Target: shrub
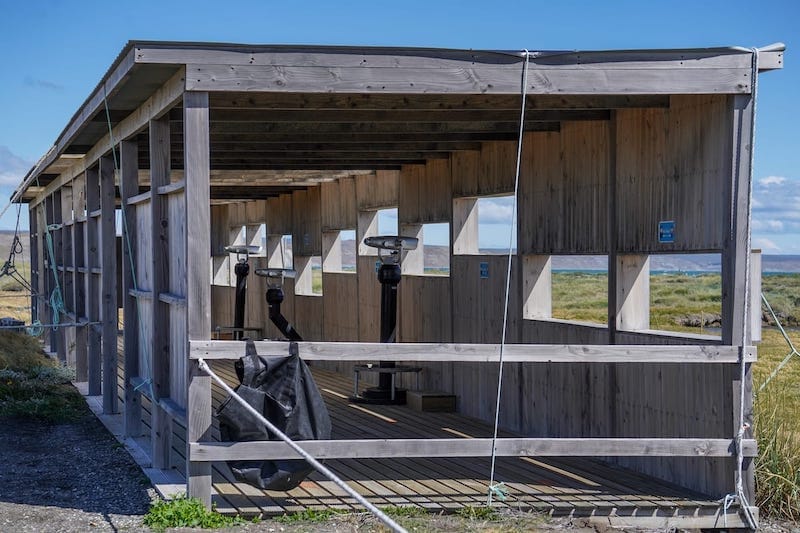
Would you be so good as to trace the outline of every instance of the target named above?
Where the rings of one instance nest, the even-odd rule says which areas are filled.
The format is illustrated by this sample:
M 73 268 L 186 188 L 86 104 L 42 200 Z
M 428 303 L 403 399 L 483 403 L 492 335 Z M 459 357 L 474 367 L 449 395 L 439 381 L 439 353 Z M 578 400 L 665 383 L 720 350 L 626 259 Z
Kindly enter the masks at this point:
M 218 513 L 214 510 L 208 510 L 198 498 L 189 498 L 184 495 L 170 500 L 158 500 L 152 503 L 150 508 L 144 518 L 144 524 L 157 531 L 163 531 L 168 528 L 187 527 L 210 528 L 222 528 L 245 523 L 239 516 L 226 516 Z

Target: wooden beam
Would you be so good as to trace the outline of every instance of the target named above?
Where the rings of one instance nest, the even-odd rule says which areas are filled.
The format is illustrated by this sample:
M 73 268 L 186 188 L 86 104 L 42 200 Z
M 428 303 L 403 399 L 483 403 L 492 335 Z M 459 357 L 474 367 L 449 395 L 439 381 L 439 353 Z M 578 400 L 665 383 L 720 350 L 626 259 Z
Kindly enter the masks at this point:
M 211 333 L 210 298 L 210 275 L 209 259 L 211 255 L 209 235 L 211 235 L 209 190 L 210 186 L 209 127 L 208 93 L 186 92 L 184 96 L 184 122 L 185 186 L 184 195 L 186 219 L 186 231 L 185 262 L 187 317 L 186 331 L 189 341 L 208 339 Z M 192 462 L 188 449 L 191 443 L 210 439 L 212 410 L 210 378 L 199 369 L 194 360 L 188 367 L 188 386 L 186 471 L 189 496 L 200 498 L 208 508 L 211 502 L 211 465 Z
M 314 94 L 225 92 L 210 94 L 210 108 L 215 109 L 251 109 L 338 110 L 342 109 L 363 110 L 511 110 L 520 113 L 520 95 L 463 95 L 437 94 L 413 95 L 381 94 Z M 526 109 L 574 109 L 579 110 L 654 107 L 669 108 L 669 97 L 664 95 L 539 95 L 526 98 Z
M 94 272 L 100 265 L 100 238 L 99 219 L 93 216 L 89 216 L 86 222 L 87 233 L 85 265 L 88 270 L 87 277 L 86 315 L 90 323 L 97 323 L 100 319 L 100 281 Z M 102 370 L 101 359 L 101 339 L 99 329 L 90 326 L 88 333 L 88 393 L 93 396 L 101 394 L 101 374 Z M 99 168 L 95 166 L 86 170 L 86 188 L 87 210 L 90 214 L 100 209 L 101 202 L 100 193 Z
M 393 123 L 406 124 L 418 122 L 425 123 L 455 123 L 488 121 L 512 123 L 519 120 L 520 109 L 498 110 L 474 110 L 470 109 L 454 110 L 410 110 L 406 109 L 386 110 L 341 109 L 331 110 L 278 109 L 274 110 L 254 109 L 211 109 L 211 120 L 213 124 L 232 123 L 289 123 L 293 124 L 312 123 L 316 124 L 335 123 Z M 526 112 L 526 122 L 553 122 L 583 120 L 609 120 L 608 110 L 567 110 L 531 110 Z
M 501 438 L 496 440 L 496 455 L 501 456 L 541 456 L 626 457 L 728 457 L 735 456 L 733 439 L 606 438 Z M 465 457 L 486 457 L 491 455 L 493 440 L 489 438 L 472 438 L 468 439 L 383 439 L 298 441 L 300 446 L 317 459 L 352 458 Z M 249 442 L 203 442 L 190 445 L 189 452 L 191 461 L 273 460 L 302 458 L 299 454 L 282 441 L 253 441 Z M 742 442 L 745 456 L 752 457 L 757 455 L 756 440 L 750 439 Z
M 419 94 L 445 91 L 452 94 L 519 94 L 521 67 L 517 64 L 499 67 L 474 64 L 443 67 L 431 60 L 426 68 L 404 67 L 373 69 L 362 67 L 335 67 L 319 65 L 295 66 L 278 63 L 269 65 L 192 64 L 186 66 L 186 89 L 192 91 L 260 91 L 302 93 L 388 93 Z M 529 69 L 527 92 L 533 94 L 660 94 L 750 93 L 750 67 L 748 53 L 746 64 L 742 65 L 739 57 L 735 56 L 723 66 L 696 65 L 692 68 L 684 68 L 682 60 L 654 62 L 581 65 L 547 68 L 534 62 Z
M 288 136 L 292 134 L 298 135 L 304 140 L 310 135 L 312 139 L 321 138 L 324 133 L 332 139 L 341 134 L 383 134 L 388 135 L 413 133 L 417 134 L 466 133 L 515 133 L 518 137 L 519 121 L 511 119 L 506 121 L 489 120 L 454 122 L 432 121 L 391 123 L 342 121 L 321 123 L 265 122 L 212 122 L 211 127 L 212 140 L 221 135 L 240 134 L 258 134 L 259 140 L 268 139 L 270 135 Z M 525 120 L 525 131 L 558 131 L 559 127 L 558 121 L 541 121 Z M 425 139 L 418 134 L 413 140 L 418 141 Z M 374 137 L 364 137 L 368 141 Z
M 169 291 L 170 263 L 168 198 L 151 192 L 170 183 L 170 126 L 168 116 L 149 121 L 149 147 L 151 228 L 152 264 L 152 294 Z M 156 402 L 170 397 L 170 334 L 171 328 L 169 306 L 158 299 L 153 299 L 152 308 L 151 349 L 153 365 L 153 392 Z M 153 468 L 166 469 L 171 467 L 170 461 L 172 433 L 172 426 L 170 418 L 158 405 L 152 410 L 153 422 L 151 426 L 152 462 Z
M 134 112 L 113 128 L 113 138 L 116 143 L 128 139 L 137 134 L 146 127 L 150 119 L 158 118 L 174 106 L 181 98 L 185 87 L 184 71 L 182 68 L 160 88 Z M 44 195 L 57 189 L 95 164 L 100 157 L 112 149 L 111 136 L 107 133 L 94 145 L 90 151 L 56 179 L 47 185 L 44 191 L 38 195 L 31 203 L 35 205 L 40 202 Z M 26 181 L 18 190 L 23 191 L 31 183 L 35 182 L 36 174 L 32 173 Z M 46 170 L 47 166 L 43 165 L 41 170 Z
M 506 344 L 504 350 L 504 362 L 593 363 L 633 362 L 644 363 L 732 363 L 738 362 L 739 348 L 730 346 L 666 345 L 653 346 L 639 345 L 555 345 L 533 344 Z M 316 342 L 299 342 L 299 354 L 304 360 L 373 361 L 436 361 L 499 362 L 499 344 L 374 343 Z M 190 345 L 190 359 L 236 359 L 245 355 L 242 342 L 229 341 L 191 340 Z M 289 353 L 289 343 L 281 341 L 256 341 L 255 345 L 258 353 L 267 356 L 284 356 Z M 744 350 L 746 361 L 755 361 L 755 347 L 749 347 Z
M 137 223 L 135 209 L 126 206 L 128 198 L 138 192 L 138 144 L 136 140 L 126 140 L 120 143 L 120 181 L 123 221 L 123 255 L 122 262 L 124 328 L 123 332 L 124 354 L 124 400 L 125 404 L 124 423 L 124 433 L 126 437 L 138 437 L 142 434 L 141 411 L 141 396 L 136 390 L 132 380 L 140 376 L 139 316 L 136 299 L 128 292 L 137 288 L 135 267 L 137 254 Z
M 117 282 L 116 225 L 115 198 L 115 163 L 112 155 L 106 155 L 100 159 L 99 171 L 101 216 L 99 224 L 101 259 L 100 266 L 102 270 L 100 277 L 101 292 L 102 346 L 102 380 L 103 414 L 116 414 L 118 410 L 117 378 L 118 352 L 117 333 L 118 327 Z

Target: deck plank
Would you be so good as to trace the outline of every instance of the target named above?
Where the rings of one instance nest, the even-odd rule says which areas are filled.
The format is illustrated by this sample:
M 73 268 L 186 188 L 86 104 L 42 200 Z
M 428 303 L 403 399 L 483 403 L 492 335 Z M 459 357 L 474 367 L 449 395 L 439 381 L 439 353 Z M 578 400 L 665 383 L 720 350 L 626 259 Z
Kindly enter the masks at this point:
M 499 457 L 496 463 L 496 481 L 505 484 L 508 495 L 506 502 L 496 501 L 496 505 L 557 515 L 684 516 L 713 513 L 720 505 L 701 496 L 643 475 L 587 458 L 553 458 Z M 437 512 L 450 512 L 467 505 L 476 506 L 486 504 L 491 459 L 480 458 L 452 458 L 340 459 L 326 461 L 326 465 L 357 492 L 376 505 L 413 505 Z M 356 405 L 349 402 L 353 379 L 311 366 L 332 420 L 334 439 L 384 438 L 484 438 L 492 436 L 491 425 L 454 413 L 420 413 L 403 406 Z M 236 481 L 225 463 L 214 463 L 212 473 L 214 500 L 220 512 L 272 516 L 313 508 L 361 509 L 360 505 L 342 489 L 315 471 L 296 489 L 286 492 L 266 491 Z M 173 462 L 178 463 L 185 461 L 185 428 L 176 424 L 173 433 Z M 231 385 L 238 384 L 232 361 L 213 361 L 213 370 Z M 124 402 L 123 351 L 120 341 L 120 363 L 118 371 L 118 396 Z M 143 397 L 142 406 L 143 431 L 149 431 L 151 404 Z M 212 386 L 212 406 L 215 411 L 226 397 L 218 386 Z M 212 436 L 219 440 L 219 425 L 214 417 Z M 499 437 L 515 437 L 511 432 L 499 431 Z

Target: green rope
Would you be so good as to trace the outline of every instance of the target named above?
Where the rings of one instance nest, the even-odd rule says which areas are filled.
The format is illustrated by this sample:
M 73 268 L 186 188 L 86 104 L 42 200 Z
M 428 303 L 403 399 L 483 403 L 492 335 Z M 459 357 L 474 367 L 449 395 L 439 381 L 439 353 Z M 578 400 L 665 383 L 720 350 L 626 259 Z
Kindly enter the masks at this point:
M 60 319 L 60 314 L 65 314 L 66 310 L 64 303 L 61 289 L 54 258 L 55 255 L 52 237 L 49 226 L 45 226 L 46 232 L 45 234 L 49 259 L 48 262 L 52 272 L 55 285 L 55 287 L 51 294 L 49 301 L 50 306 L 53 312 L 52 323 L 54 324 L 53 329 L 57 330 Z

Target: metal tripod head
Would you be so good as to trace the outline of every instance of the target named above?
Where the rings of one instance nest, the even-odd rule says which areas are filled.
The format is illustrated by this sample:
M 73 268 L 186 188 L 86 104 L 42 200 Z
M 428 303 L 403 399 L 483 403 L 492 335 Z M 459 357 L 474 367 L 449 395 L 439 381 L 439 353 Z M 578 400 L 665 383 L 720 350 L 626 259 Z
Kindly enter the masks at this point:
M 225 251 L 229 253 L 235 253 L 237 257 L 237 263 L 244 263 L 248 261 L 249 255 L 257 253 L 261 251 L 261 247 L 257 246 L 245 245 L 229 245 L 224 248 Z
M 287 276 L 292 276 L 296 273 L 293 269 L 276 268 L 259 268 L 254 271 L 256 275 L 267 278 L 267 284 L 268 288 L 282 288 L 284 278 Z
M 382 264 L 394 264 L 399 265 L 403 257 L 403 252 L 416 249 L 418 244 L 418 238 L 402 236 L 372 236 L 364 239 L 364 244 L 371 247 L 378 249 L 379 258 Z

